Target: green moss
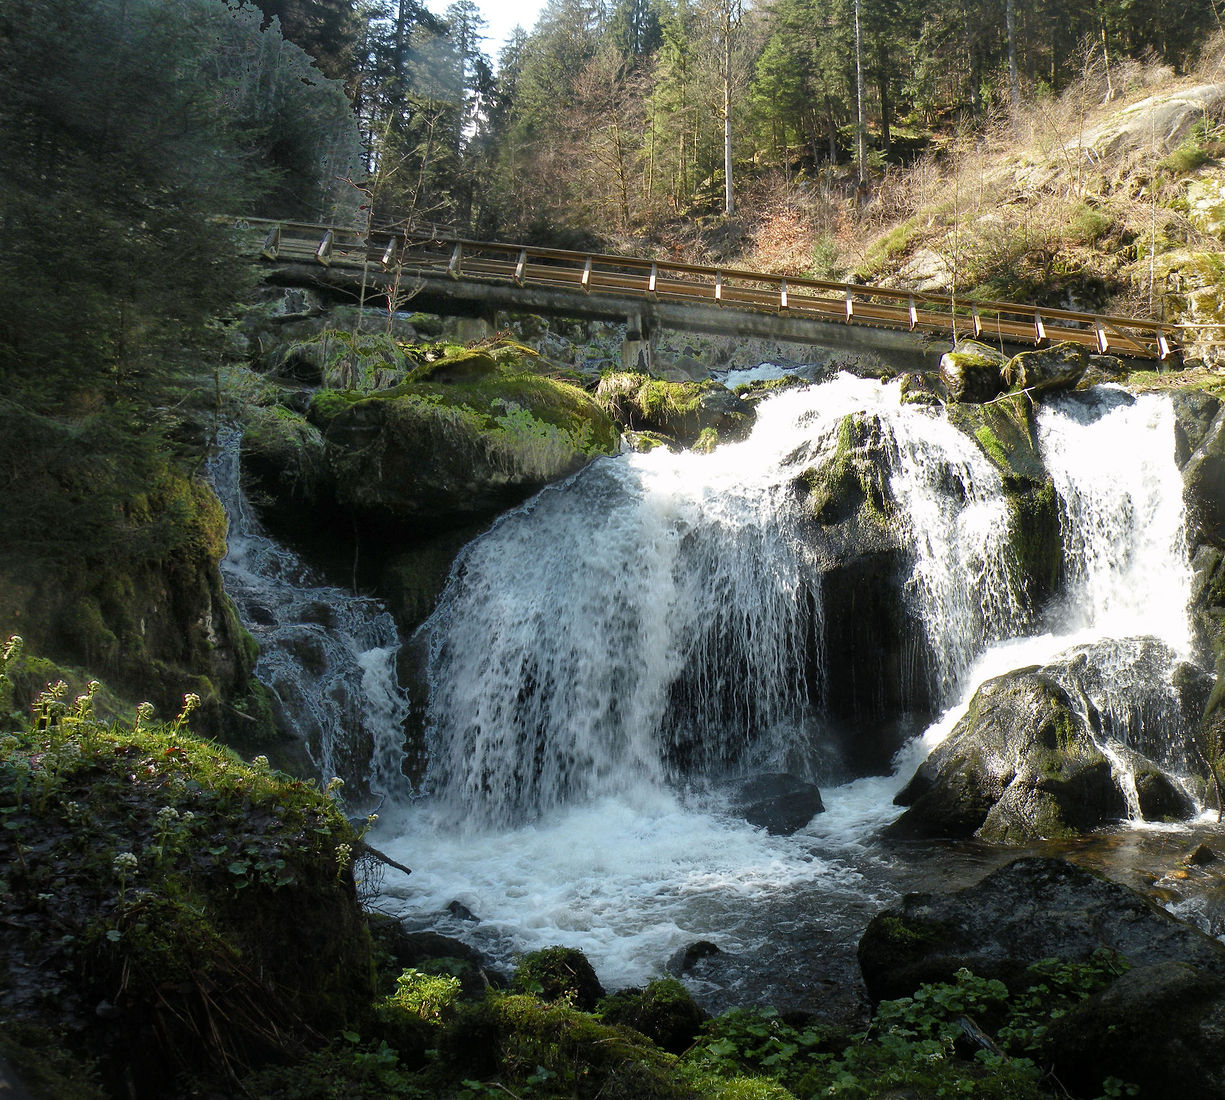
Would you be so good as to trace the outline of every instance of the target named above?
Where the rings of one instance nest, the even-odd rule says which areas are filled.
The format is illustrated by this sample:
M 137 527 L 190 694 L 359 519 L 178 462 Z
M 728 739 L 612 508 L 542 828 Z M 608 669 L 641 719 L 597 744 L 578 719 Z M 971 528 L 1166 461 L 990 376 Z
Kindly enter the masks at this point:
M 521 955 L 517 960 L 514 984 L 517 989 L 535 994 L 547 1001 L 563 1000 L 585 1010 L 591 1010 L 605 994 L 589 962 L 580 951 L 562 946 L 555 946 Z
M 94 717 L 91 693 L 71 702 L 62 692 L 37 702 L 35 724 L 0 741 L 0 807 L 7 827 L 0 834 L 0 866 L 5 867 L 0 916 L 8 930 L 0 947 L 0 970 L 17 975 L 30 960 L 43 958 L 42 933 L 52 897 L 58 942 L 54 961 L 36 988 L 18 983 L 8 1000 L 10 1019 L 64 1029 L 68 1046 L 95 1055 L 105 1080 L 161 1073 L 160 1086 L 180 1071 L 222 1079 L 252 1059 L 286 1055 L 320 1028 L 333 1029 L 367 1013 L 373 989 L 369 941 L 356 901 L 349 867 L 355 838 L 336 802 L 322 792 L 191 736 L 185 714 L 166 724 L 103 725 Z M 102 1047 L 89 1046 L 98 1034 L 92 1007 L 101 1001 L 118 1007 Z M 122 1062 L 123 1052 L 140 1046 L 142 1061 L 133 1071 Z M 285 949 L 284 929 L 296 927 L 294 950 Z
M 872 417 L 851 413 L 839 422 L 834 453 L 819 467 L 807 470 L 800 478 L 808 489 L 810 509 L 815 519 L 822 524 L 834 524 L 858 513 L 861 519 L 886 528 L 894 521 L 895 506 L 887 487 L 887 470 L 876 452 L 879 427 Z

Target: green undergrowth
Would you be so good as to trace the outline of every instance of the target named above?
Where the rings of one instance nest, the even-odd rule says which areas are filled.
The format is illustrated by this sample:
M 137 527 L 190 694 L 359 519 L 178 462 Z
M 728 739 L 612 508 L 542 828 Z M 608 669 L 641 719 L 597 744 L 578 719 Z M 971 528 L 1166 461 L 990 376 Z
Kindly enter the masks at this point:
M 192 736 L 187 720 L 200 701 L 190 694 L 175 720 L 154 723 L 144 703 L 131 722 L 105 722 L 94 714 L 95 682 L 73 700 L 59 682 L 43 691 L 26 726 L 0 737 L 0 941 L 0 1028 L 6 1054 L 33 1078 L 66 1059 L 78 1066 L 76 1085 L 102 1095 L 151 1096 L 176 1074 L 225 1083 L 268 1058 L 297 1057 L 316 1040 L 367 1011 L 373 986 L 370 942 L 356 898 L 352 860 L 359 841 L 330 792 Z M 7 669 L 20 643 L 9 641 L 2 654 Z M 44 1096 L 91 1095 L 48 1086 Z
M 950 982 L 924 985 L 911 997 L 881 1003 L 867 1030 L 852 1034 L 799 1015 L 785 1017 L 770 1009 L 735 1009 L 705 1023 L 681 983 L 668 978 L 606 997 L 592 1013 L 578 1010 L 570 996 L 541 989 L 541 976 L 557 962 L 546 950 L 522 960 L 532 992 L 487 991 L 465 999 L 458 978 L 411 969 L 401 975 L 395 991 L 376 1005 L 376 1022 L 366 1034 L 348 1032 L 294 1067 L 269 1067 L 243 1081 L 250 1093 L 274 1100 L 344 1097 L 454 1098 L 458 1100 L 507 1096 L 544 1100 L 700 1100 L 807 1100 L 819 1097 L 964 1097 L 1015 1100 L 1069 1095 L 1041 1063 L 1042 1042 L 1053 1021 L 1118 977 L 1121 964 L 1106 952 L 1080 965 L 1045 959 L 1029 968 L 1029 983 L 1017 992 L 961 969 Z M 675 1021 L 683 1021 L 684 1044 L 673 1054 L 643 1033 L 655 1029 L 676 1038 Z M 1125 1083 L 1108 1078 L 1102 1084 L 1102 1096 L 1135 1095 Z

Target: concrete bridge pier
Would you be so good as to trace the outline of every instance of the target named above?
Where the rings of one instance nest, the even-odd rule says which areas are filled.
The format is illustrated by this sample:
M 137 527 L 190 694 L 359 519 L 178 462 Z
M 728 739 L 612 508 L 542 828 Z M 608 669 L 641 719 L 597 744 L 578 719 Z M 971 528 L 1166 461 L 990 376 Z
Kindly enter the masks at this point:
M 496 310 L 486 312 L 478 316 L 463 316 L 455 318 L 455 340 L 461 344 L 474 344 L 492 338 L 498 332 L 497 315 Z
M 622 344 L 622 366 L 624 370 L 645 373 L 651 372 L 653 362 L 652 343 L 652 329 L 647 319 L 642 314 L 633 314 L 626 318 L 626 334 Z

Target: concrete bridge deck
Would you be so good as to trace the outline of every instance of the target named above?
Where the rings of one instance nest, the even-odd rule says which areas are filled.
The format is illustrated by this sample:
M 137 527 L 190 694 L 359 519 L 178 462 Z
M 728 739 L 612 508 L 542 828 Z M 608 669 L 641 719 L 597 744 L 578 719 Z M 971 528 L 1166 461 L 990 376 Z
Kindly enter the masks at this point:
M 499 310 L 625 322 L 630 345 L 640 344 L 649 362 L 649 335 L 658 328 L 766 337 L 852 351 L 875 350 L 901 368 L 930 364 L 957 338 L 971 336 L 1016 349 L 1072 340 L 1097 352 L 1158 361 L 1175 353 L 1171 327 L 1155 320 L 1086 313 L 995 301 L 964 301 L 946 296 L 748 271 L 463 239 L 413 231 L 384 231 L 248 219 L 238 223 L 263 239 L 258 252 L 273 268 L 268 280 L 287 285 L 309 285 L 399 308 L 490 318 Z

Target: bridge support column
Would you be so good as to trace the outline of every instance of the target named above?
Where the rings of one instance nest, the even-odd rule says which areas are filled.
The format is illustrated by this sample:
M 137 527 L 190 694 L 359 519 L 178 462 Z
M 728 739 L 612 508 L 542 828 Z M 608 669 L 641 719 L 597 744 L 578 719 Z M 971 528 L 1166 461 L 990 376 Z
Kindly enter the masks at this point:
M 645 373 L 650 373 L 653 365 L 652 336 L 650 325 L 642 315 L 631 315 L 627 320 L 626 334 L 622 346 L 622 366 L 624 370 Z
M 458 343 L 465 344 L 479 343 L 492 337 L 498 332 L 496 311 L 492 311 L 478 317 L 458 317 L 455 321 L 455 338 Z

